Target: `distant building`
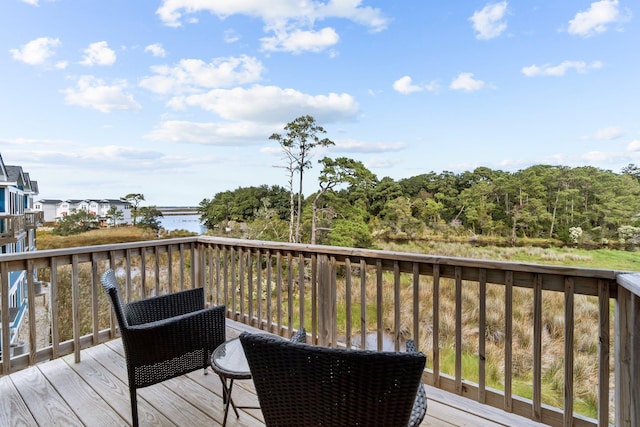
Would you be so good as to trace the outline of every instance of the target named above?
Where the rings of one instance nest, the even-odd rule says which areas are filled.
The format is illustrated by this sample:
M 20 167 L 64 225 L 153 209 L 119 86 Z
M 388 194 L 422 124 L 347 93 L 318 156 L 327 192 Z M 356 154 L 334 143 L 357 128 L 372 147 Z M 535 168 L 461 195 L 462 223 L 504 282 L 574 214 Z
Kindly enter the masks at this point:
M 77 211 L 83 210 L 92 214 L 96 214 L 102 225 L 123 225 L 132 223 L 131 204 L 127 202 L 117 199 L 69 199 L 65 200 L 51 199 L 38 200 L 34 205 L 34 209 L 43 212 L 44 222 L 54 222 L 61 219 L 65 216 Z M 117 224 L 112 224 L 113 220 L 108 213 L 113 206 L 118 211 L 122 213 L 121 218 L 117 220 Z
M 38 186 L 37 181 L 32 181 L 28 173 L 24 172 L 21 166 L 5 165 L 0 153 L 0 254 L 8 254 L 35 251 L 36 229 L 42 220 L 42 213 L 34 209 L 34 198 L 38 193 Z M 9 306 L 9 336 L 12 344 L 17 340 L 19 329 L 24 319 L 27 308 L 27 271 L 17 271 L 8 273 L 9 292 L 8 296 Z M 34 271 L 29 273 L 34 275 L 34 281 L 36 272 Z M 0 332 L 0 346 L 2 341 L 2 336 Z

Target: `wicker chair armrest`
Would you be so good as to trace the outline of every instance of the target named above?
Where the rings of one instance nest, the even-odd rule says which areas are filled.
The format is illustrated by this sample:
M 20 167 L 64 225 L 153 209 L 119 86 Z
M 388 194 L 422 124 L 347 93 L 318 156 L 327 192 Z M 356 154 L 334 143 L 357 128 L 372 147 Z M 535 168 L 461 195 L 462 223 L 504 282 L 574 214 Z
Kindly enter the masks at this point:
M 195 288 L 170 294 L 153 297 L 129 303 L 124 306 L 124 312 L 129 325 L 136 325 L 145 324 L 165 319 L 174 317 L 204 309 L 204 292 L 203 288 Z
M 123 340 L 127 341 L 126 346 L 129 350 L 128 356 L 134 366 L 149 365 L 171 359 L 192 351 L 206 349 L 210 354 L 219 345 L 225 341 L 225 306 L 218 306 L 185 314 L 171 318 L 129 327 L 123 334 Z

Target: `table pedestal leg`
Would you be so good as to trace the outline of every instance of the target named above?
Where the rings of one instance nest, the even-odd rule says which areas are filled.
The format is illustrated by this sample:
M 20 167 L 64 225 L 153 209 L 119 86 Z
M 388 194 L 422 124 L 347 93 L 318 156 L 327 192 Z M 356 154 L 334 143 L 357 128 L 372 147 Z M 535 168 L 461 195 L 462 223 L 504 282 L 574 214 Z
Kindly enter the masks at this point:
M 220 379 L 222 383 L 222 393 L 224 408 L 224 415 L 223 422 L 222 426 L 225 427 L 229 409 L 229 405 L 231 405 L 237 417 L 239 418 L 239 414 L 235 405 L 231 397 L 233 386 L 233 379 L 230 379 L 228 386 L 226 379 L 220 374 Z

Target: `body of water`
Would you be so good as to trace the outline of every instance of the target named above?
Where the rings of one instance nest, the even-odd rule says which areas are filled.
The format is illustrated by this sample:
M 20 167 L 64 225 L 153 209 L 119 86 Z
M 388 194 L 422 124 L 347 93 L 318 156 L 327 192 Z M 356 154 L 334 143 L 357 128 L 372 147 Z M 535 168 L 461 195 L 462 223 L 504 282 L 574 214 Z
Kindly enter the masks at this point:
M 200 215 L 196 214 L 190 214 L 166 215 L 159 218 L 160 225 L 167 231 L 180 230 L 185 230 L 200 234 L 204 233 L 206 229 L 200 222 Z

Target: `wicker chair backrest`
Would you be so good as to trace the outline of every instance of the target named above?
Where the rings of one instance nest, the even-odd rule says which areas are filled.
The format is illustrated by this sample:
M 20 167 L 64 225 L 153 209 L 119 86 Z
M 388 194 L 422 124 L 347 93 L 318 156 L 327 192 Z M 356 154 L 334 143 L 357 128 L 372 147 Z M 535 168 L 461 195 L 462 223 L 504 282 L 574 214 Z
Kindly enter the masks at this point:
M 402 353 L 339 349 L 297 343 L 266 335 L 242 333 L 240 337 L 251 371 L 264 418 L 267 426 L 378 426 L 382 425 L 407 426 L 409 421 L 426 360 L 423 353 Z
M 121 329 L 127 329 L 129 326 L 127 319 L 124 313 L 124 309 L 121 301 L 116 278 L 115 272 L 111 269 L 102 274 L 101 281 L 104 288 L 111 300 L 118 323 Z

